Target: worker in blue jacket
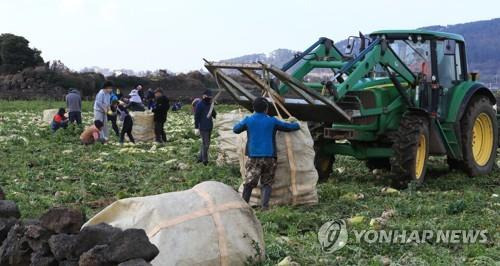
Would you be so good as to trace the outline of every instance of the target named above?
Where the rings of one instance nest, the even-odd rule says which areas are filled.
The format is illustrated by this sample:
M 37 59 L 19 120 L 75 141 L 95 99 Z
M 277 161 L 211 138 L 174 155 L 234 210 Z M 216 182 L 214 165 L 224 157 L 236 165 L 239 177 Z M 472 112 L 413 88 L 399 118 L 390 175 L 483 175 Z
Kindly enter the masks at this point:
M 289 123 L 267 115 L 269 104 L 267 100 L 263 97 L 259 97 L 254 100 L 253 104 L 254 114 L 246 117 L 232 128 L 234 133 L 238 134 L 247 130 L 247 135 L 246 154 L 249 158 L 245 166 L 246 170 L 246 174 L 243 193 L 243 199 L 247 202 L 249 202 L 253 188 L 257 186 L 260 179 L 261 185 L 261 203 L 264 210 L 269 209 L 269 202 L 272 190 L 272 186 L 277 165 L 276 134 L 277 130 L 288 132 L 299 130 L 301 126 L 296 122 Z

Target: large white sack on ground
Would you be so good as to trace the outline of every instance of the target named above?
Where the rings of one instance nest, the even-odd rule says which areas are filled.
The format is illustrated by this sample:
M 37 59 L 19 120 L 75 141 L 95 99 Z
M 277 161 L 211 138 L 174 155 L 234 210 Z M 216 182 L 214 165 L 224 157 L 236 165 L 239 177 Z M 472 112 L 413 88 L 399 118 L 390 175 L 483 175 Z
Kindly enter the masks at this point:
M 132 198 L 119 200 L 110 205 L 87 222 L 84 226 L 106 223 L 123 229 L 130 228 L 140 228 L 145 230 L 149 237 L 151 242 L 157 246 L 160 251 L 159 255 L 152 261 L 153 265 L 163 266 L 174 265 L 244 265 L 250 257 L 255 261 L 260 261 L 265 258 L 264 249 L 265 251 L 262 226 L 249 205 L 244 202 L 239 194 L 231 187 L 219 182 L 208 181 L 199 184 L 188 190 L 145 197 Z M 260 251 L 254 247 L 257 242 Z
M 145 142 L 148 141 L 152 141 L 155 139 L 154 128 L 154 113 L 146 111 L 144 112 L 129 112 L 133 120 L 133 125 L 132 134 L 136 142 L 137 141 L 141 141 Z
M 58 110 L 59 109 L 47 109 L 43 111 L 43 115 L 42 120 L 43 121 L 50 124 L 53 120 L 53 117 L 57 114 Z
M 317 188 L 318 174 L 314 164 L 315 151 L 314 150 L 314 141 L 310 133 L 306 122 L 300 122 L 301 130 L 292 132 L 284 132 L 278 131 L 276 135 L 276 143 L 278 162 L 270 201 L 269 205 L 284 205 L 289 204 L 293 205 L 312 204 L 318 204 Z M 246 171 L 245 164 L 248 159 L 245 155 L 246 145 L 239 145 L 240 149 L 238 150 L 240 157 L 240 170 L 243 180 L 245 180 Z M 252 196 L 250 202 L 253 206 L 261 204 L 261 191 L 259 186 L 252 191 Z M 243 183 L 240 187 L 240 193 L 243 189 Z
M 218 135 L 216 139 L 218 150 L 217 165 L 230 164 L 238 164 L 240 155 L 238 153 L 239 145 L 245 145 L 246 139 L 246 134 L 234 134 L 233 129 L 234 125 L 243 119 L 248 113 L 243 112 L 240 110 L 235 110 L 228 113 L 219 114 L 216 119 L 214 127 L 217 129 Z

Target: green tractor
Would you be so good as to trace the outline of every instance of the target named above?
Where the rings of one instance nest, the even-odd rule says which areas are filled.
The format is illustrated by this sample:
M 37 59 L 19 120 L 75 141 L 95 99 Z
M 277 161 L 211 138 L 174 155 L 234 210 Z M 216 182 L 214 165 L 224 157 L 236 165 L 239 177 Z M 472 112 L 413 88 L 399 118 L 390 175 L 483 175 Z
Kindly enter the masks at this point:
M 251 103 L 257 95 L 255 88 L 260 89 L 276 105 L 271 114 L 279 113 L 277 106 L 287 110 L 289 114 L 308 123 L 316 141 L 316 166 L 321 179 L 330 176 L 336 155 L 348 155 L 364 161 L 369 169 L 390 169 L 399 182 L 405 183 L 412 180 L 420 184 L 425 178 L 429 156 L 446 156 L 450 168 L 463 170 L 470 176 L 490 173 L 494 167 L 498 140 L 498 123 L 496 99 L 493 94 L 484 84 L 477 82 L 477 73 L 468 73 L 464 37 L 454 34 L 422 30 L 389 30 L 375 32 L 367 36 L 349 37 L 343 53 L 328 38 L 321 38 L 305 51 L 297 55 L 281 68 L 259 62 L 251 64 L 232 64 L 209 62 L 205 65 L 215 78 L 218 85 L 229 92 L 237 102 L 252 111 Z M 240 78 L 235 78 L 234 71 L 241 73 L 253 86 L 249 89 L 248 82 L 242 83 Z M 314 78 L 325 76 L 325 73 L 331 73 L 326 83 Z

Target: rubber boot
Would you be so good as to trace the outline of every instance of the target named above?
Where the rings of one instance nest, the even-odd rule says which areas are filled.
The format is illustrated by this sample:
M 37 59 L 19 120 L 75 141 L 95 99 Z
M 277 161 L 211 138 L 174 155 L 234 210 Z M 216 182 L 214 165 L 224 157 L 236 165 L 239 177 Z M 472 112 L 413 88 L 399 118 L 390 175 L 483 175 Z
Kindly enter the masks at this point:
M 271 195 L 272 189 L 273 188 L 269 185 L 265 185 L 261 188 L 261 192 L 262 198 L 261 197 L 262 205 L 262 209 L 264 210 L 268 210 L 269 208 L 269 203 Z
M 244 187 L 242 195 L 243 198 L 248 204 L 252 193 L 253 187 L 252 187 L 249 185 L 244 185 Z

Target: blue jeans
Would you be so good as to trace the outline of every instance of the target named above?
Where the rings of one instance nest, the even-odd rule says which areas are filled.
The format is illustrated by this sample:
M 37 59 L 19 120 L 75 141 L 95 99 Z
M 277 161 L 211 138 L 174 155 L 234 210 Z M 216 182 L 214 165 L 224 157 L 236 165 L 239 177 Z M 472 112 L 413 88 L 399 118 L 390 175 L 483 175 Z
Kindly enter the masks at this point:
M 54 121 L 52 121 L 51 126 L 52 131 L 54 132 L 58 130 L 60 128 L 67 128 L 68 123 L 67 121 L 59 123 L 57 123 Z

